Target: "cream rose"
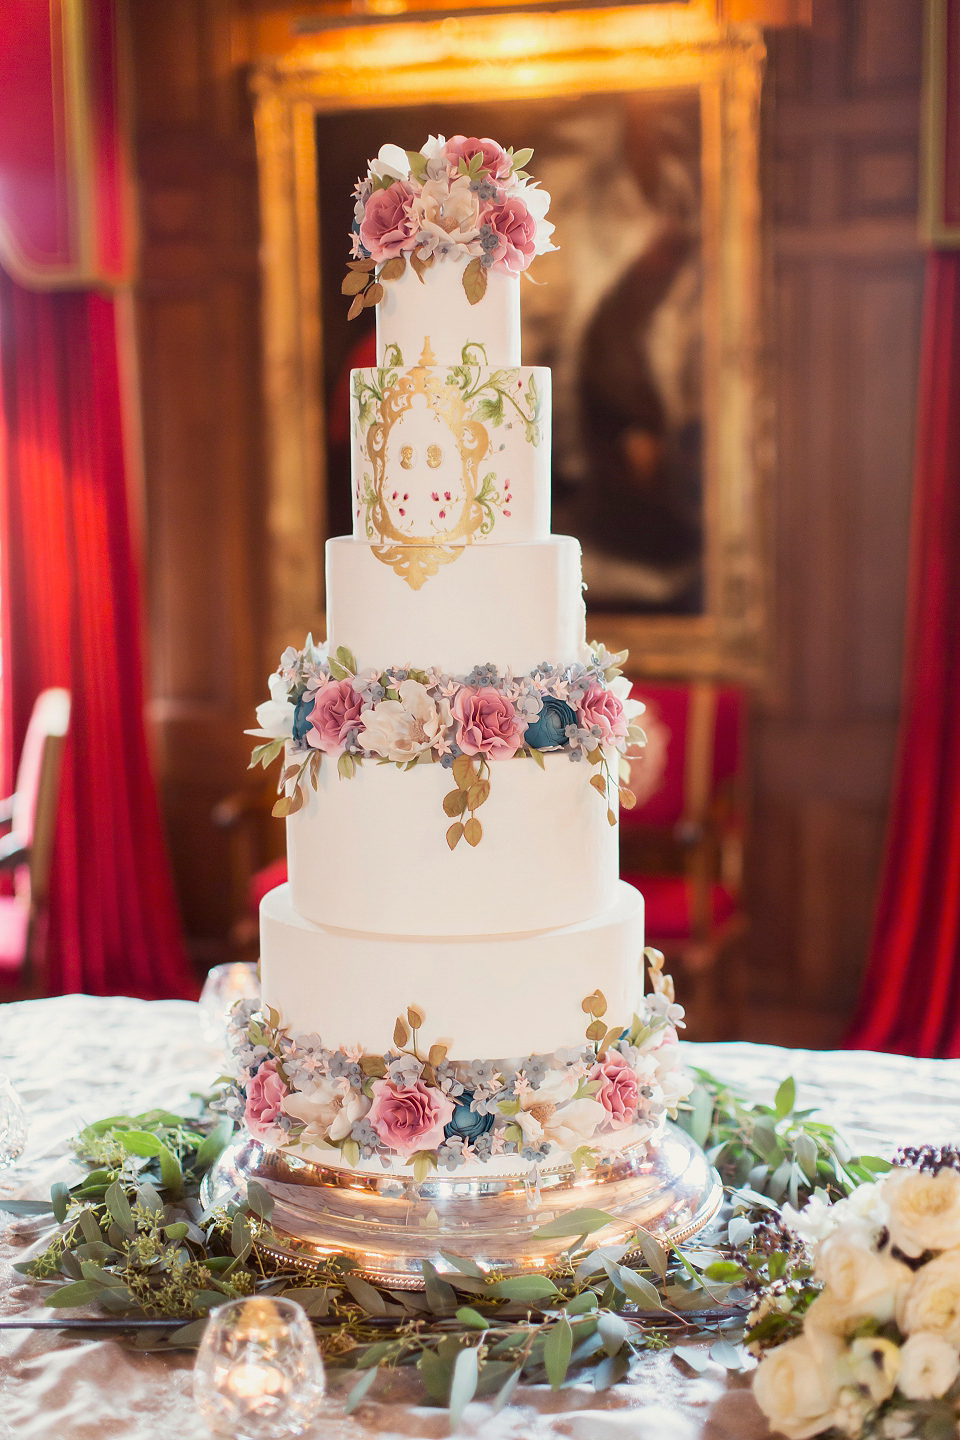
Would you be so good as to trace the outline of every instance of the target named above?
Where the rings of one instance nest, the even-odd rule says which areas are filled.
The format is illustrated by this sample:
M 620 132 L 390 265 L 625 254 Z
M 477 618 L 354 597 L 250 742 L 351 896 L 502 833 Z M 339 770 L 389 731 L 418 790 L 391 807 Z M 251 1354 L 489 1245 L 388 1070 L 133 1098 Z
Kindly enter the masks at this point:
M 771 1422 L 771 1428 L 780 1431 L 791 1440 L 806 1440 L 831 1426 L 839 1393 L 839 1364 L 842 1348 L 836 1337 L 822 1334 L 805 1333 L 768 1352 L 762 1359 L 753 1379 L 753 1393 L 761 1409 Z
M 446 700 L 438 707 L 421 683 L 407 679 L 398 686 L 399 700 L 384 700 L 362 713 L 359 740 L 363 750 L 397 762 L 410 760 L 431 747 L 451 722 Z
M 920 1332 L 931 1332 L 947 1340 L 955 1347 L 960 1346 L 960 1250 L 950 1250 L 926 1264 L 912 1276 L 911 1283 L 899 1294 L 896 1312 L 897 1324 L 902 1332 L 908 1335 Z
M 918 1257 L 928 1250 L 942 1251 L 960 1246 L 960 1173 L 947 1167 L 934 1176 L 909 1169 L 894 1169 L 882 1181 L 882 1192 L 889 1209 L 888 1225 L 892 1244 L 909 1257 Z
M 901 1350 L 898 1386 L 902 1394 L 909 1399 L 923 1400 L 939 1398 L 950 1387 L 960 1371 L 960 1359 L 955 1345 L 936 1334 L 919 1331 L 908 1337 Z
M 914 1278 L 908 1267 L 886 1255 L 877 1253 L 873 1247 L 868 1233 L 856 1229 L 852 1234 L 843 1230 L 823 1241 L 815 1266 L 816 1277 L 825 1287 L 807 1313 L 807 1322 L 816 1328 L 838 1334 L 844 1333 L 862 1319 L 873 1318 L 882 1324 L 893 1319 L 898 1297 Z

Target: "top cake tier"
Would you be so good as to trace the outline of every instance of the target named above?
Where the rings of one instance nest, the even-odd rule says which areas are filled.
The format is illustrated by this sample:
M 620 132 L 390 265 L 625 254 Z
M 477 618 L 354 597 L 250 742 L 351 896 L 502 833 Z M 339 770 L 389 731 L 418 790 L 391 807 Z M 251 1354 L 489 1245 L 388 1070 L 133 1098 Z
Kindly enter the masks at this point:
M 518 367 L 521 359 L 519 277 L 537 255 L 551 249 L 553 225 L 545 219 L 550 198 L 523 168 L 534 152 L 505 149 L 490 138 L 431 136 L 420 151 L 407 151 L 385 144 L 356 185 L 350 268 L 343 290 L 352 297 L 351 319 L 368 306 L 377 306 L 377 365 L 460 364 L 465 344 L 482 348 L 486 365 Z

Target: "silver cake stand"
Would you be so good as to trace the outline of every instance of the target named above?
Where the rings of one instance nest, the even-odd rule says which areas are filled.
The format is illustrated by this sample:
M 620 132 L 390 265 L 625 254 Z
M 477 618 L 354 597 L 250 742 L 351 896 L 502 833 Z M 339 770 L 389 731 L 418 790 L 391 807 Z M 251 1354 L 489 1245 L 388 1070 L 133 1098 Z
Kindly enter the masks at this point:
M 526 1184 L 524 1174 L 458 1179 L 455 1174 L 436 1173 L 422 1183 L 390 1172 L 364 1173 L 317 1165 L 268 1149 L 242 1131 L 204 1181 L 204 1205 L 244 1200 L 248 1181 L 257 1180 L 274 1200 L 271 1241 L 263 1247 L 278 1260 L 311 1271 L 336 1254 L 347 1257 L 362 1276 L 393 1289 L 422 1289 L 421 1261 L 429 1258 L 441 1271 L 454 1269 L 440 1256 L 442 1251 L 473 1260 L 489 1274 L 501 1277 L 553 1269 L 576 1236 L 545 1237 L 536 1234 L 539 1227 L 585 1207 L 608 1212 L 615 1220 L 590 1236 L 590 1246 L 621 1242 L 641 1226 L 665 1245 L 684 1240 L 707 1224 L 720 1208 L 723 1186 L 696 1142 L 670 1121 L 655 1140 L 634 1146 L 616 1159 L 576 1173 L 570 1165 L 541 1174 L 538 1194 Z

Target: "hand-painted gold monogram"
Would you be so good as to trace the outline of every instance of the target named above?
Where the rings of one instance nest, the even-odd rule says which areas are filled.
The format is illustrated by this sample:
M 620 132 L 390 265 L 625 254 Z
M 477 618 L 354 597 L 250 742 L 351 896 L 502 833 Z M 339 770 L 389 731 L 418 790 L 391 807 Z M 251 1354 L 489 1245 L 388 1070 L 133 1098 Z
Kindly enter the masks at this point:
M 374 500 L 368 511 L 367 530 L 383 542 L 372 547 L 377 558 L 390 566 L 416 590 L 443 565 L 455 560 L 485 522 L 485 512 L 477 497 L 480 490 L 479 465 L 491 447 L 486 427 L 474 418 L 457 385 L 445 384 L 426 358 L 431 352 L 426 344 L 420 364 L 400 375 L 395 385 L 385 391 L 378 407 L 378 418 L 367 431 L 366 450 L 373 467 Z M 417 404 L 423 404 L 447 429 L 460 457 L 463 500 L 452 505 L 446 529 L 432 534 L 408 534 L 396 527 L 387 505 L 387 459 L 390 434 L 395 424 Z M 432 443 L 427 449 L 427 464 L 435 469 L 443 463 L 444 454 L 442 446 Z M 398 460 L 405 469 L 416 463 L 412 445 L 401 445 Z

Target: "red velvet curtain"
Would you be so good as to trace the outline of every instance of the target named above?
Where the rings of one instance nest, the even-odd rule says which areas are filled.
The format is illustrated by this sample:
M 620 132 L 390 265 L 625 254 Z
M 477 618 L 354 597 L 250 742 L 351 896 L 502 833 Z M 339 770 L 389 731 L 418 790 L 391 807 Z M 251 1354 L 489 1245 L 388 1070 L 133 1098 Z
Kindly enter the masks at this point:
M 139 581 L 131 540 L 114 301 L 94 292 L 39 293 L 26 290 L 0 271 L 0 601 L 2 608 L 5 794 L 10 782 L 33 702 L 43 687 L 64 685 L 73 695 L 71 731 L 64 761 L 48 941 L 51 990 L 124 993 L 150 998 L 193 994 L 194 987 L 181 938 L 144 730 Z
M 860 1009 L 846 1044 L 850 1046 L 929 1056 L 960 1056 L 960 251 L 931 252 L 928 263 L 919 391 L 910 591 L 900 743 L 875 930 Z

